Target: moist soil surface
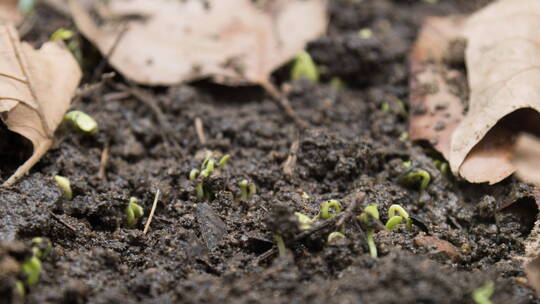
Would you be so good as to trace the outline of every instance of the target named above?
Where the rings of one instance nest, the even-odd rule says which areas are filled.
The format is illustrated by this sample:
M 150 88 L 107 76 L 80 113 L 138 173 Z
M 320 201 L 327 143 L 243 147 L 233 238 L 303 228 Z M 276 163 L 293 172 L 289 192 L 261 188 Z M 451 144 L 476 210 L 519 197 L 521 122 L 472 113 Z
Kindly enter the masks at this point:
M 302 129 L 259 87 L 228 88 L 204 81 L 165 88 L 137 88 L 116 74 L 74 103 L 73 108 L 85 111 L 99 122 L 99 133 L 90 136 L 65 128 L 57 131 L 57 143 L 30 173 L 12 187 L 0 189 L 0 303 L 263 303 L 473 303 L 472 292 L 491 280 L 495 285 L 492 303 L 540 303 L 525 283 L 520 258 L 524 253 L 524 243 L 538 214 L 533 188 L 510 178 L 495 186 L 467 184 L 436 168 L 435 160 L 442 160 L 428 145 L 407 140 L 408 53 L 425 16 L 470 13 L 488 1 L 441 1 L 435 4 L 409 0 L 334 0 L 329 3 L 330 22 L 328 34 L 307 47 L 322 72 L 322 82 L 288 81 L 289 66 L 276 71 L 273 79 L 286 93 L 298 117 L 310 125 Z M 43 260 L 40 282 L 26 289 L 24 300 L 16 294 L 15 281 L 24 279 L 20 273 L 8 271 L 29 258 L 33 237 L 47 237 L 53 247 Z M 23 39 L 40 46 L 59 27 L 75 29 L 69 18 L 42 4 L 38 8 Z M 415 220 L 411 230 L 404 225 L 390 231 L 374 223 L 363 227 L 356 218 L 368 204 L 377 204 L 382 223 L 386 222 L 389 205 L 401 204 Z M 4 181 L 27 156 L 24 143 L 3 128 L 1 177 Z M 112 71 L 86 41 L 81 40 L 86 84 L 98 82 L 102 75 Z M 202 182 L 206 198 L 197 199 L 195 182 L 188 177 L 209 156 L 218 160 L 227 153 L 232 159 Z M 298 225 L 295 211 L 315 218 L 322 203 L 332 198 L 341 202 L 344 211 L 332 219 L 315 221 L 309 231 Z M 135 227 L 127 227 L 125 209 L 131 196 L 137 197 L 145 212 Z M 403 176 L 412 170 L 426 170 L 432 179 L 423 192 L 416 184 L 403 185 Z M 70 178 L 74 199 L 65 200 L 53 178 L 57 174 Z M 256 186 L 256 195 L 242 198 L 239 182 L 244 179 Z M 378 257 L 370 257 L 365 235 L 373 228 Z M 158 189 L 160 194 L 149 230 L 142 234 Z M 283 239 L 286 250 L 279 253 L 275 246 L 275 235 Z M 328 234 L 340 230 L 346 238 L 327 241 Z M 339 77 L 346 85 L 340 88 L 330 84 L 333 77 Z M 359 30 L 371 28 L 371 35 L 359 35 Z M 202 132 L 197 133 L 195 120 L 202 122 Z

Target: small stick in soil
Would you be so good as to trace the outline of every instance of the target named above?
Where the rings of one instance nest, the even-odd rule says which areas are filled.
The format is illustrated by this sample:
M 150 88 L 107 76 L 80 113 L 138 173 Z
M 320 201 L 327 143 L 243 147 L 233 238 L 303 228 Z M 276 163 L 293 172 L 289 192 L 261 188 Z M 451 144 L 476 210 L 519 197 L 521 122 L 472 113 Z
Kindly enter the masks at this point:
M 207 141 L 206 140 L 202 119 L 200 117 L 196 117 L 195 120 L 194 120 L 196 133 L 200 143 L 203 145 L 205 145 Z
M 291 105 L 287 97 L 278 90 L 273 84 L 268 81 L 264 81 L 259 83 L 271 96 L 273 101 L 277 102 L 278 106 L 282 108 L 287 116 L 294 121 L 294 122 L 299 128 L 304 129 L 311 127 L 308 123 L 299 117 L 297 115 L 295 111 Z
M 98 177 L 103 180 L 107 180 L 106 174 L 106 170 L 108 165 L 110 152 L 110 147 L 108 142 L 107 142 L 101 154 L 99 171 L 98 172 Z
M 60 217 L 52 212 L 50 212 L 48 213 L 52 216 L 51 217 L 64 226 L 74 233 L 77 234 L 77 230 L 72 226 L 66 222 Z
M 291 145 L 289 152 L 289 155 L 287 159 L 283 165 L 283 170 L 284 174 L 288 176 L 292 176 L 293 175 L 297 160 L 297 154 L 299 147 L 299 140 L 295 140 Z
M 155 211 L 159 197 L 160 193 L 160 192 L 159 188 L 156 193 L 154 201 L 152 206 L 151 211 L 147 220 L 143 231 L 143 235 L 145 235 L 149 229 L 151 221 L 152 221 Z

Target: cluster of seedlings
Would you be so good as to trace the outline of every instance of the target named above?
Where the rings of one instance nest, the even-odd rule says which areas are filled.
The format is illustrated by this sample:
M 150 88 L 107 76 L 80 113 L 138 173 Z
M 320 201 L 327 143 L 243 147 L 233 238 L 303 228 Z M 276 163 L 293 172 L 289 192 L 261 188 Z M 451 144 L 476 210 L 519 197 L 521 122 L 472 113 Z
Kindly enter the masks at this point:
M 206 200 L 210 200 L 214 195 L 208 187 L 207 182 L 210 176 L 215 173 L 226 165 L 230 158 L 230 154 L 225 154 L 217 163 L 216 160 L 210 157 L 205 158 L 201 165 L 200 169 L 195 168 L 190 171 L 189 178 L 191 181 L 195 183 L 196 194 L 198 201 Z
M 21 266 L 21 271 L 24 277 L 24 279 L 16 282 L 15 284 L 17 293 L 23 298 L 27 289 L 33 286 L 38 283 L 41 275 L 42 269 L 42 260 L 52 251 L 52 245 L 49 239 L 38 237 L 32 238 L 32 253 L 31 257 L 26 260 Z

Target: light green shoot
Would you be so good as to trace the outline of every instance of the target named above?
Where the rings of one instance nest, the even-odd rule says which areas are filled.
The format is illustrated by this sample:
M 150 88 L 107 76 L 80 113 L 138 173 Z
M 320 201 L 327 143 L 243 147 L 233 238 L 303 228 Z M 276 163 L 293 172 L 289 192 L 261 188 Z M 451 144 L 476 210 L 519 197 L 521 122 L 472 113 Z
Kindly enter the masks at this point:
M 480 287 L 474 290 L 472 296 L 473 299 L 476 304 L 492 304 L 492 302 L 490 298 L 493 294 L 495 289 L 495 285 L 493 281 L 487 281 Z
M 314 221 L 308 216 L 299 212 L 294 212 L 294 213 L 297 217 L 298 221 L 300 225 L 300 229 L 304 230 L 308 230 L 312 228 L 312 225 Z
M 137 204 L 138 200 L 137 198 L 133 197 L 131 197 L 128 205 L 125 210 L 125 211 L 127 218 L 126 217 L 127 226 L 131 228 L 135 226 L 137 223 L 138 219 L 144 215 L 144 211 L 142 207 L 141 206 Z
M 319 73 L 318 69 L 309 53 L 303 51 L 299 54 L 298 54 L 294 62 L 291 72 L 291 79 L 295 81 L 304 78 L 314 83 L 318 83 L 319 79 Z
M 330 218 L 335 216 L 341 212 L 342 208 L 341 204 L 339 201 L 335 200 L 329 200 L 322 204 L 319 216 L 322 219 L 330 219 Z M 334 213 L 330 213 L 330 208 L 334 208 Z
M 388 220 L 386 224 L 386 228 L 390 230 L 394 230 L 398 224 L 399 225 L 405 218 L 407 228 L 410 230 L 412 229 L 412 221 L 407 213 L 400 205 L 394 204 L 390 206 L 388 213 Z M 400 215 L 396 215 L 397 212 Z
M 405 161 L 401 164 L 406 168 L 410 168 L 412 165 L 412 161 L 408 160 L 410 161 Z
M 205 158 L 201 165 L 201 169 L 191 169 L 189 176 L 190 181 L 196 183 L 196 187 L 195 185 L 197 200 L 202 201 L 205 197 L 210 199 L 211 193 L 205 190 L 204 183 L 207 178 L 212 175 L 215 170 L 223 168 L 230 159 L 231 157 L 228 153 L 220 159 L 218 163 L 213 159 L 209 157 Z M 254 195 L 256 191 L 255 185 L 248 185 L 248 194 L 250 190 Z
M 53 33 L 50 38 L 51 41 L 54 41 L 58 39 L 63 40 L 68 40 L 72 38 L 73 38 L 74 34 L 73 31 L 64 28 L 60 28 Z
M 228 154 L 227 154 L 223 156 L 220 160 L 218 164 L 219 169 L 220 168 L 224 167 L 229 160 L 230 160 L 231 156 Z
M 346 84 L 341 78 L 337 77 L 332 77 L 330 80 L 330 86 L 335 89 L 338 90 L 342 90 L 340 89 L 346 88 Z
M 375 230 L 371 227 L 370 222 L 374 219 L 379 220 L 379 213 L 376 205 L 368 205 L 361 214 L 358 218 L 365 228 L 367 230 L 366 235 L 368 246 L 370 253 L 370 257 L 376 258 L 378 254 L 376 246 L 374 240 L 374 236 Z
M 435 160 L 434 162 L 435 166 L 444 176 L 448 176 L 449 174 L 449 165 L 447 162 L 438 160 Z
M 276 233 L 273 234 L 278 250 L 279 256 L 282 257 L 286 256 L 286 249 L 285 244 L 281 235 L 280 235 Z
M 17 294 L 22 298 L 24 298 L 25 294 L 25 288 L 23 282 L 19 281 L 16 281 L 15 284 L 15 289 Z
M 98 125 L 96 121 L 90 116 L 82 111 L 75 110 L 69 112 L 65 114 L 64 119 L 72 125 L 76 129 L 84 133 L 89 134 L 95 134 L 98 129 Z
M 32 239 L 32 243 L 36 245 L 37 246 L 32 247 L 32 251 L 34 256 L 35 256 L 39 259 L 43 259 L 44 258 L 49 254 L 52 249 L 52 244 L 50 240 L 42 238 L 43 237 L 36 237 Z M 43 248 L 44 250 L 41 249 Z
M 256 193 L 256 187 L 253 183 L 249 183 L 246 179 L 244 179 L 240 181 L 239 184 L 241 191 L 241 200 L 247 201 L 248 200 L 253 198 L 253 197 Z
M 344 239 L 346 238 L 344 234 L 336 231 L 337 232 L 333 232 L 328 235 L 327 242 L 329 243 L 335 240 L 340 239 Z
M 55 181 L 60 188 L 62 192 L 63 197 L 67 200 L 71 200 L 73 197 L 73 193 L 71 188 L 69 179 L 63 176 L 57 175 L 54 177 Z
M 373 33 L 371 29 L 367 28 L 364 28 L 358 31 L 358 36 L 362 39 L 370 39 L 373 35 Z
M 430 174 L 425 170 L 421 169 L 416 169 L 407 173 L 400 178 L 401 183 L 405 184 L 406 185 L 419 185 L 420 192 L 426 190 L 431 180 Z
M 35 285 L 39 280 L 42 267 L 41 261 L 35 256 L 34 256 L 28 260 L 24 263 L 22 264 L 21 268 L 22 272 L 26 275 L 25 283 L 29 286 Z

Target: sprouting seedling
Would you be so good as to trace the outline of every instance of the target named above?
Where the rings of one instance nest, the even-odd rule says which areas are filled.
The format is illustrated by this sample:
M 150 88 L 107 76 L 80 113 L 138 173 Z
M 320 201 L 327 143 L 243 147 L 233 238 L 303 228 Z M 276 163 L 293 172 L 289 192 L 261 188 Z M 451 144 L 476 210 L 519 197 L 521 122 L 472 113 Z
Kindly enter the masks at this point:
M 312 228 L 312 224 L 315 221 L 308 216 L 299 212 L 294 212 L 300 225 L 300 229 L 304 230 L 308 230 Z
M 487 281 L 480 287 L 474 290 L 472 296 L 473 299 L 476 304 L 492 304 L 492 302 L 490 298 L 494 292 L 495 288 L 495 285 L 493 281 Z
M 334 231 L 336 232 L 333 232 L 328 235 L 327 242 L 329 243 L 335 240 L 340 239 L 344 239 L 346 238 L 344 234 L 340 232 Z
M 305 51 L 303 51 L 297 55 L 294 61 L 294 64 L 291 71 L 291 79 L 295 81 L 304 78 L 314 83 L 318 83 L 319 79 L 319 73 L 318 69 L 309 53 Z
M 46 238 L 38 237 L 36 237 L 31 240 L 34 245 L 32 248 L 33 255 L 40 259 L 40 260 L 44 258 L 51 252 L 52 248 L 52 244 L 50 240 Z
M 50 40 L 53 41 L 60 39 L 61 40 L 68 40 L 72 38 L 73 38 L 74 34 L 73 31 L 63 28 L 61 28 L 57 30 L 50 36 Z
M 405 218 L 406 224 L 406 225 L 409 230 L 412 229 L 412 221 L 409 216 L 407 212 L 400 205 L 394 204 L 390 206 L 388 213 L 388 220 L 385 226 L 386 228 L 390 230 L 394 230 L 398 224 L 399 225 Z M 400 215 L 396 215 L 397 212 Z
M 339 201 L 335 200 L 329 200 L 322 204 L 319 214 L 320 219 L 330 219 L 330 218 L 335 216 L 341 212 L 342 208 L 341 204 Z M 334 208 L 334 213 L 330 213 L 330 208 Z
M 285 244 L 281 235 L 280 235 L 276 233 L 273 234 L 274 240 L 278 249 L 279 256 L 282 257 L 286 256 L 286 249 Z
M 69 112 L 64 116 L 64 120 L 68 122 L 72 127 L 86 134 L 95 134 L 98 129 L 98 125 L 96 121 L 90 116 L 82 111 L 75 110 Z
M 55 41 L 59 40 L 63 41 L 67 43 L 67 47 L 73 54 L 79 63 L 82 61 L 82 53 L 80 45 L 78 39 L 74 39 L 75 35 L 76 34 L 72 31 L 64 28 L 60 28 L 53 33 L 50 38 L 51 41 Z
M 449 166 L 448 162 L 443 161 L 439 160 L 435 160 L 434 162 L 435 166 L 444 176 L 448 176 L 449 172 Z
M 205 158 L 201 165 L 201 169 L 193 169 L 190 171 L 189 178 L 192 182 L 196 183 L 196 194 L 198 200 L 203 200 L 206 196 L 206 198 L 210 198 L 211 194 L 209 191 L 205 191 L 204 183 L 206 179 L 208 179 L 216 169 L 220 169 L 224 167 L 231 157 L 228 153 L 221 158 L 217 164 L 215 160 L 209 157 Z
M 420 191 L 426 190 L 431 180 L 431 176 L 426 170 L 422 169 L 416 169 L 412 168 L 399 177 L 399 182 L 404 185 L 411 186 L 418 185 Z
M 249 181 L 245 179 L 244 179 L 239 182 L 239 184 L 241 192 L 241 200 L 246 201 L 252 199 L 253 197 L 256 193 L 256 187 L 254 183 L 247 182 Z
M 21 269 L 23 273 L 24 273 L 26 277 L 25 279 L 25 283 L 29 286 L 35 285 L 39 280 L 40 274 L 42 269 L 42 265 L 41 262 L 38 257 L 34 256 L 31 257 L 31 258 L 22 264 Z
M 144 215 L 144 211 L 142 207 L 141 206 L 137 204 L 138 200 L 137 198 L 133 197 L 131 197 L 128 205 L 125 209 L 127 226 L 130 227 L 134 227 L 137 223 L 138 219 Z
M 25 294 L 25 288 L 23 282 L 18 280 L 18 281 L 15 282 L 15 290 L 18 295 L 22 298 L 24 298 Z
M 64 199 L 69 200 L 73 199 L 73 194 L 70 183 L 69 179 L 63 176 L 57 175 L 55 175 L 54 179 L 57 184 L 60 188 L 62 192 Z
M 377 249 L 374 240 L 374 235 L 375 231 L 373 227 L 371 222 L 374 220 L 379 220 L 379 213 L 376 205 L 368 205 L 364 210 L 358 217 L 358 218 L 364 227 L 367 231 L 366 235 L 368 246 L 370 253 L 371 257 L 377 258 Z
M 373 33 L 371 29 L 367 28 L 364 28 L 358 31 L 358 36 L 362 39 L 370 39 L 373 35 Z

